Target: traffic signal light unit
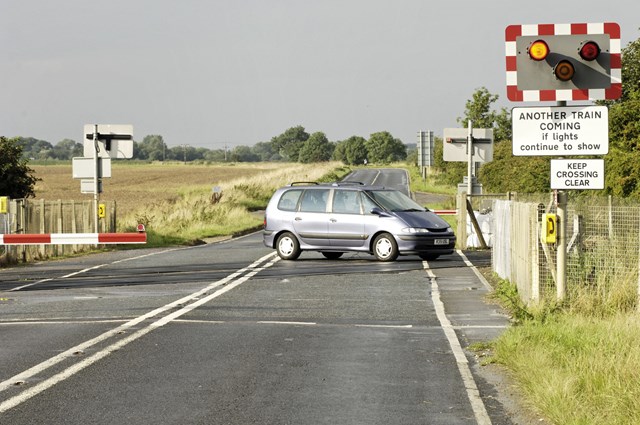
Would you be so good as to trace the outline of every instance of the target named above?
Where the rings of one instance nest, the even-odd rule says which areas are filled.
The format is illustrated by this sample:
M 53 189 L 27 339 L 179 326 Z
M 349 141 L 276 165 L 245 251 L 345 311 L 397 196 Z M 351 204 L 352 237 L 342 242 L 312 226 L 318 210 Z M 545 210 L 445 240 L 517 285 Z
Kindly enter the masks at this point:
M 509 25 L 505 30 L 506 50 L 507 96 L 511 101 L 564 101 L 614 99 L 620 98 L 622 90 L 621 77 L 621 54 L 620 29 L 618 23 L 570 24 Z

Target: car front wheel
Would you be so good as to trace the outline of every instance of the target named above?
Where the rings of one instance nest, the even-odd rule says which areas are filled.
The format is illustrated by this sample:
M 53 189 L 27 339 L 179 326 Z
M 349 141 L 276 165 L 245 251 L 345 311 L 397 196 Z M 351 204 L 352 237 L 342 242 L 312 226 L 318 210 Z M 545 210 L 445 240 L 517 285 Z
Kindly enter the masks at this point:
M 279 236 L 276 243 L 276 247 L 277 253 L 281 259 L 286 260 L 295 260 L 300 256 L 301 252 L 299 242 L 293 234 L 289 232 L 286 232 Z
M 373 245 L 373 253 L 379 261 L 393 261 L 397 258 L 399 254 L 397 244 L 395 240 L 391 234 L 386 233 L 382 233 L 375 238 Z

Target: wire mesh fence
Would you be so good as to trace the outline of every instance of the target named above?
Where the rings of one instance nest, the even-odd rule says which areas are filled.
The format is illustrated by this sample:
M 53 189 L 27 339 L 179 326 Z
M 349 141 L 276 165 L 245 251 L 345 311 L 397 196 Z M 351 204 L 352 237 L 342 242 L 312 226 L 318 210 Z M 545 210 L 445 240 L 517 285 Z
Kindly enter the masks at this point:
M 591 198 L 568 201 L 566 228 L 566 295 L 568 302 L 583 302 L 585 294 L 598 298 L 600 303 L 627 308 L 638 301 L 638 270 L 640 266 L 640 205 L 617 202 L 610 198 Z M 521 298 L 526 302 L 555 300 L 558 296 L 557 255 L 559 245 L 545 243 L 541 237 L 543 213 L 557 213 L 557 204 L 547 195 L 538 195 L 516 201 L 495 200 L 493 204 L 494 225 L 493 270 L 501 277 L 509 280 L 517 285 Z

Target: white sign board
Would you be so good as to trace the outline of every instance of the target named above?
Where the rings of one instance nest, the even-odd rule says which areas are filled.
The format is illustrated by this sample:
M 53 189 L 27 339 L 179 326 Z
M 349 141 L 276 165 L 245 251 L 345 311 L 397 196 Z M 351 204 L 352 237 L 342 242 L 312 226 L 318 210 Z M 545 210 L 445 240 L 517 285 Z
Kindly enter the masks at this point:
M 604 189 L 604 182 L 605 178 L 604 167 L 604 159 L 551 159 L 551 189 L 556 189 L 560 190 L 569 189 Z
M 95 170 L 95 165 L 94 158 L 74 157 L 72 160 L 72 175 L 74 179 L 90 179 L 94 178 Z M 98 178 L 111 178 L 111 158 L 98 158 L 99 162 L 99 169 Z
M 517 107 L 512 109 L 513 155 L 518 156 L 567 156 L 590 155 L 603 155 L 608 153 L 609 146 L 608 129 L 608 110 L 606 106 L 560 106 L 556 107 Z
M 94 180 L 82 179 L 81 181 L 80 179 L 81 187 L 81 193 L 95 193 L 95 182 Z M 102 193 L 102 181 L 98 181 L 98 193 Z
M 98 157 L 107 158 L 107 157 L 120 159 L 133 157 L 133 125 L 99 124 L 97 131 L 99 135 L 99 140 L 94 143 L 93 136 L 96 126 L 93 124 L 85 124 L 83 133 L 84 147 L 83 157 L 93 158 L 97 151 Z
M 465 128 L 445 128 L 443 134 L 443 160 L 450 162 L 467 162 L 468 158 L 467 141 L 469 129 Z M 478 141 L 473 143 L 473 162 L 477 162 L 482 163 L 491 162 L 493 158 L 493 129 L 488 129 L 474 128 L 472 131 L 472 137 Z

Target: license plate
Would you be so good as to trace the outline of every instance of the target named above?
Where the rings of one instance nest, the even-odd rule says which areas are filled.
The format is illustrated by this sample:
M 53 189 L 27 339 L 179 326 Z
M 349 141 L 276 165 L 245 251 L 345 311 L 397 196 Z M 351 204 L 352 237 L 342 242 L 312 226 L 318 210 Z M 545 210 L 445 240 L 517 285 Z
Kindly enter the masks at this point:
M 448 245 L 449 243 L 449 239 L 435 239 L 434 241 L 434 245 Z

